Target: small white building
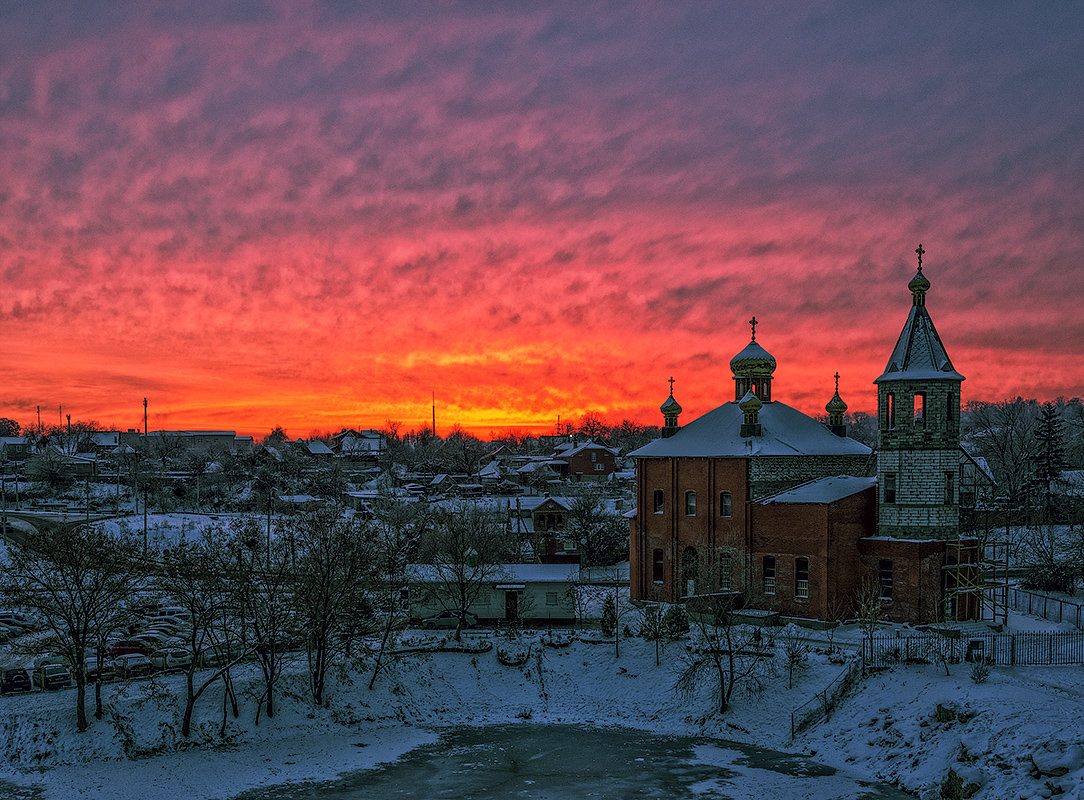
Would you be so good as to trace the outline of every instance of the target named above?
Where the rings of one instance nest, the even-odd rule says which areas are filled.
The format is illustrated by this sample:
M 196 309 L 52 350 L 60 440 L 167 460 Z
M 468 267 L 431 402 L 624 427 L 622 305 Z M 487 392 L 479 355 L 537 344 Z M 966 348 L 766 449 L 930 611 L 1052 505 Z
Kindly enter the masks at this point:
M 575 621 L 574 589 L 579 577 L 578 564 L 535 564 L 496 564 L 485 570 L 485 575 L 471 576 L 470 603 L 467 610 L 484 622 L 522 620 L 537 623 L 570 623 Z M 410 616 L 415 619 L 424 619 L 446 610 L 455 610 L 458 591 L 457 569 L 429 564 L 416 564 L 408 568 Z

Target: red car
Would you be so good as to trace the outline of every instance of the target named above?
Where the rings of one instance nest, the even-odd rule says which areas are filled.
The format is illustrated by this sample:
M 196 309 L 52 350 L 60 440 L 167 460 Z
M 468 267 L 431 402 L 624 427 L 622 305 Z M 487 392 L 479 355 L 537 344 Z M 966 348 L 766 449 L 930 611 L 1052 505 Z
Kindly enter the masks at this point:
M 111 656 L 115 657 L 128 654 L 138 654 L 147 656 L 155 651 L 157 647 L 141 639 L 125 639 L 118 641 L 111 646 L 110 651 Z

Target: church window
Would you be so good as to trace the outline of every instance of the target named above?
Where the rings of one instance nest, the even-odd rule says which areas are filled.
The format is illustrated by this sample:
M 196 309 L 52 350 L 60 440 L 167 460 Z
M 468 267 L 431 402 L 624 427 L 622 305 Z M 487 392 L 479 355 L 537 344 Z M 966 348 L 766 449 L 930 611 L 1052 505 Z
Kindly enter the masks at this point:
M 950 471 L 946 471 L 944 474 L 945 481 L 944 486 L 944 505 L 952 505 L 955 501 L 955 479 L 954 472 Z
M 888 393 L 886 396 L 886 429 L 891 430 L 895 428 L 895 409 L 894 394 Z
M 664 494 L 662 489 L 656 489 L 653 493 L 653 498 L 654 514 L 662 514 L 664 510 Z
M 763 560 L 763 593 L 767 595 L 774 595 L 776 592 L 776 561 L 774 557 L 766 556 Z
M 795 561 L 795 597 L 802 598 L 809 598 L 809 563 L 807 558 L 797 558 Z
M 730 553 L 721 553 L 719 561 L 719 586 L 720 590 L 728 590 L 732 588 L 733 557 Z
M 946 414 L 946 419 L 949 423 L 953 422 L 955 397 L 954 393 L 949 392 L 947 399 Z
M 893 563 L 891 560 L 883 559 L 879 563 L 879 586 L 881 599 L 891 599 L 893 588 Z
M 687 491 L 685 495 L 685 510 L 686 516 L 696 516 L 696 495 L 695 491 Z
M 725 517 L 732 517 L 732 497 L 730 492 L 722 492 L 720 495 L 720 516 Z
M 921 393 L 915 393 L 914 398 L 913 410 L 914 416 L 914 427 L 925 427 L 926 417 L 926 394 Z
M 662 549 L 653 549 L 652 578 L 654 583 L 662 583 L 664 580 L 664 557 Z
M 883 501 L 887 504 L 894 504 L 896 501 L 896 473 L 886 473 L 884 477 L 884 494 Z

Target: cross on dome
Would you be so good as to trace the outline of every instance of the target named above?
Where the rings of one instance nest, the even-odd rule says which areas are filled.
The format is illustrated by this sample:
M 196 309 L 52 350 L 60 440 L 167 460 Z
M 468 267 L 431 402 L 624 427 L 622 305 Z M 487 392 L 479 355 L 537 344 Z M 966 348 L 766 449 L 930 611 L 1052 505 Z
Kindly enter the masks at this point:
M 749 320 L 752 330 L 752 340 L 755 341 L 756 325 L 759 323 L 754 314 L 754 316 Z
M 834 374 L 835 384 L 835 390 L 838 395 L 838 385 L 840 376 L 838 372 L 838 371 Z
M 918 256 L 918 270 L 921 274 L 922 266 L 922 257 L 926 251 L 924 249 L 921 242 L 918 247 L 915 251 Z
M 670 390 L 670 394 L 673 395 L 673 386 L 675 382 L 675 379 L 671 376 L 669 379 Z

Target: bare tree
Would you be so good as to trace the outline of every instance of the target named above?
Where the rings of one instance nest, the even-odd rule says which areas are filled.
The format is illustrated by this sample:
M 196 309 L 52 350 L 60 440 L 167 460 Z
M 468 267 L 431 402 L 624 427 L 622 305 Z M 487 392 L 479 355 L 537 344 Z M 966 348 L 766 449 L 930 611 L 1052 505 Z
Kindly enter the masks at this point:
M 610 512 L 607 507 L 607 494 L 602 484 L 580 484 L 569 490 L 571 505 L 565 519 L 565 528 L 567 535 L 578 543 L 582 553 L 582 563 L 590 567 L 611 565 L 628 558 L 629 536 L 628 522 L 620 515 Z
M 125 617 L 135 589 L 141 580 L 135 550 L 129 543 L 113 539 L 99 527 L 62 526 L 55 528 L 44 528 L 26 545 L 9 547 L 9 564 L 3 587 L 3 595 L 12 605 L 33 610 L 38 613 L 74 672 L 76 686 L 77 728 L 81 733 L 89 727 L 85 705 L 86 693 L 86 657 L 99 641 L 99 629 L 116 629 L 120 619 Z
M 324 705 L 327 668 L 343 652 L 352 636 L 358 631 L 369 632 L 374 626 L 373 608 L 375 591 L 374 571 L 375 545 L 371 530 L 358 519 L 346 517 L 339 508 L 331 507 L 298 516 L 288 523 L 297 551 L 294 603 L 305 639 L 313 701 L 318 706 Z
M 420 557 L 424 564 L 427 589 L 443 608 L 455 614 L 459 621 L 454 635 L 459 640 L 468 609 L 478 600 L 488 584 L 498 577 L 499 565 L 509 560 L 512 555 L 500 524 L 490 513 L 472 504 L 452 510 L 440 510 L 434 516 L 434 524 L 420 544 Z
M 691 701 L 700 686 L 710 685 L 720 713 L 725 713 L 730 706 L 734 690 L 741 685 L 756 689 L 762 682 L 766 664 L 774 655 L 774 642 L 771 633 L 765 634 L 761 628 L 738 624 L 733 616 L 735 594 L 720 592 L 689 597 L 690 619 L 699 635 L 700 645 L 687 653 L 684 667 L 675 684 L 675 689 L 684 701 Z

